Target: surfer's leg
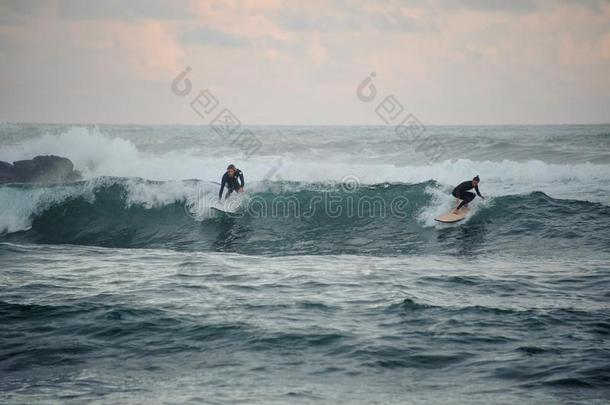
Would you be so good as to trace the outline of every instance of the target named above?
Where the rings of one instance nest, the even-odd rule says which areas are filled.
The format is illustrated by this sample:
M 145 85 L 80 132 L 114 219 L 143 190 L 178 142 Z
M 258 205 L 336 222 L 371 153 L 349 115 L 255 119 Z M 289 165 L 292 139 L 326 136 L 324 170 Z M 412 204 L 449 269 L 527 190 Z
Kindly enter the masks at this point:
M 465 206 L 475 198 L 475 194 L 470 192 L 465 192 L 460 195 L 460 198 L 462 201 L 458 206 L 456 209 L 457 210 L 461 209 L 464 205 Z
M 461 199 L 459 195 L 456 195 L 456 193 L 452 192 L 452 196 L 456 198 L 459 202 L 460 200 L 460 204 L 458 204 L 458 207 L 454 208 L 453 213 L 456 214 L 458 213 L 459 206 L 461 206 Z

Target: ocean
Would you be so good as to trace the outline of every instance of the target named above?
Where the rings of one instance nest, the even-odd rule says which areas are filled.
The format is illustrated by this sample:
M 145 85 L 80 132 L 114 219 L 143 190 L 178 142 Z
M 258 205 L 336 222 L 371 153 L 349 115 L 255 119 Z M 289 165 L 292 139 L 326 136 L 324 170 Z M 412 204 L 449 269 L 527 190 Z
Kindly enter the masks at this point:
M 210 403 L 479 404 L 502 403 L 547 404 L 566 403 L 606 404 L 610 399 L 610 125 L 512 126 L 427 126 L 424 132 L 407 137 L 389 126 L 249 126 L 249 140 L 234 138 L 208 126 L 66 125 L 2 123 L 0 127 L 0 160 L 11 161 L 51 154 L 70 158 L 84 179 L 66 184 L 0 184 L 0 402 L 4 404 L 43 403 Z M 484 200 L 476 198 L 465 221 L 448 225 L 433 220 L 454 205 L 451 189 L 478 174 Z M 244 172 L 246 192 L 231 200 L 241 208 L 233 215 L 210 209 L 218 197 L 219 181 L 230 162 Z

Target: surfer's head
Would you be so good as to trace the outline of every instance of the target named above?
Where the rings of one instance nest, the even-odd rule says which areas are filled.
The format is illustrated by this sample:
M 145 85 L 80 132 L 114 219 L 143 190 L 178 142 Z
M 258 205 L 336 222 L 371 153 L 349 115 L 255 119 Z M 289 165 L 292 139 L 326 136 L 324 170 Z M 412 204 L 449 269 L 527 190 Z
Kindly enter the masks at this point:
M 480 178 L 477 174 L 473 179 L 472 181 L 474 186 L 477 186 L 480 182 Z
M 231 164 L 227 167 L 227 173 L 232 177 L 234 176 L 236 172 L 236 168 L 235 165 Z

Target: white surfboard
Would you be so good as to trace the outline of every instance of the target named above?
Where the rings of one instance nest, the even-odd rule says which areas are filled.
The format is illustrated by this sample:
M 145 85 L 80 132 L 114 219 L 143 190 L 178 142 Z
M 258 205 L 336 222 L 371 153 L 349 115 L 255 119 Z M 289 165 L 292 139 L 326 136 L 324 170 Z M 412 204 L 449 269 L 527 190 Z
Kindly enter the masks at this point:
M 458 222 L 464 219 L 469 211 L 469 207 L 462 207 L 458 212 L 457 214 L 453 213 L 453 209 L 450 211 L 435 218 L 436 221 L 444 223 L 453 223 Z
M 241 197 L 234 196 L 230 197 L 230 198 L 215 202 L 211 206 L 212 209 L 223 213 L 235 214 L 239 209 L 241 205 L 242 199 Z

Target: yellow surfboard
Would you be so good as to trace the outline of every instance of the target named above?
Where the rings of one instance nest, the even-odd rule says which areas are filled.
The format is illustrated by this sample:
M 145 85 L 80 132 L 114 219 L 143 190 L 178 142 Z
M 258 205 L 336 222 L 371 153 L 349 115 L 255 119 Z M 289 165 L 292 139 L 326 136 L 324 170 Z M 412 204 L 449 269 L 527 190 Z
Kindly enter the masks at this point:
M 469 211 L 469 207 L 462 207 L 458 212 L 457 214 L 453 213 L 453 209 L 450 211 L 435 218 L 436 221 L 444 223 L 454 223 L 463 220 Z

